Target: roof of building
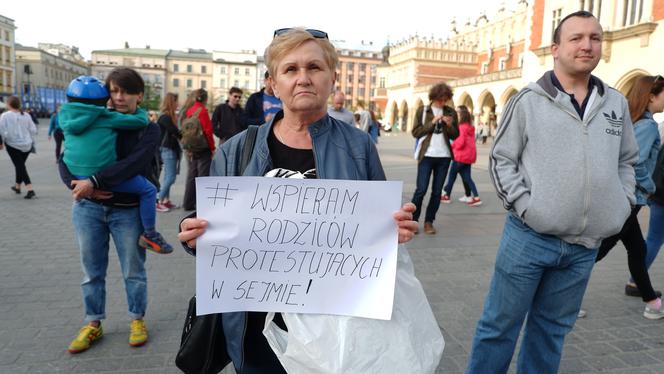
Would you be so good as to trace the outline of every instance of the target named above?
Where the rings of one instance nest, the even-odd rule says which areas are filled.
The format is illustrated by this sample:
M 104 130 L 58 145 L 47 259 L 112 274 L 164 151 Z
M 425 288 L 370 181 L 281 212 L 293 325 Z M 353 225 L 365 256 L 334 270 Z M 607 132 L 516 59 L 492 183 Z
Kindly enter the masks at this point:
M 212 60 L 212 53 L 207 52 L 203 49 L 189 49 L 185 51 L 177 50 L 169 50 L 167 57 L 176 58 L 195 59 L 208 60 Z
M 365 41 L 363 40 L 358 43 L 356 42 L 348 42 L 344 40 L 330 40 L 336 49 L 343 50 L 348 50 L 370 52 L 375 52 L 379 53 L 384 46 L 380 43 L 376 43 L 372 41 Z
M 161 57 L 166 57 L 170 50 L 159 49 L 143 48 L 123 48 L 121 49 L 97 50 L 93 50 L 91 54 L 100 53 L 98 54 L 121 55 L 133 55 L 138 56 Z

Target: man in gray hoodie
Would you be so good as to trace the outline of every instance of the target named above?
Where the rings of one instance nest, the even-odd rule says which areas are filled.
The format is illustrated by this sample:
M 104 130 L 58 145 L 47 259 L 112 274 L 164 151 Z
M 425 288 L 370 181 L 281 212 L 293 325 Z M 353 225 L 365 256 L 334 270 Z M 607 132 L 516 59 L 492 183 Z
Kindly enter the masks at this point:
M 602 29 L 597 19 L 589 12 L 581 11 L 569 15 L 561 21 L 554 33 L 551 49 L 555 68 L 520 91 L 506 105 L 490 157 L 490 177 L 508 214 L 497 255 L 494 274 L 473 342 L 467 373 L 507 373 L 518 337 L 525 318 L 524 334 L 517 365 L 517 373 L 557 373 L 565 337 L 574 325 L 601 240 L 620 231 L 634 203 L 635 178 L 633 166 L 639 155 L 625 97 L 591 74 L 601 58 Z

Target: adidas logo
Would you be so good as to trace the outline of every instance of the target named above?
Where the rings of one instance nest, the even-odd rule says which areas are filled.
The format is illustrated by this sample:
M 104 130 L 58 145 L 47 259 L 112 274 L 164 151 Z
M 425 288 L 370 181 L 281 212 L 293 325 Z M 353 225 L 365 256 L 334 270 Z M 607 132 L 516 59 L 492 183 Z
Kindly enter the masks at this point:
M 621 117 L 617 117 L 614 111 L 612 111 L 610 115 L 607 113 L 603 113 L 603 114 L 605 118 L 612 126 L 617 127 L 621 127 L 623 122 L 623 118 Z

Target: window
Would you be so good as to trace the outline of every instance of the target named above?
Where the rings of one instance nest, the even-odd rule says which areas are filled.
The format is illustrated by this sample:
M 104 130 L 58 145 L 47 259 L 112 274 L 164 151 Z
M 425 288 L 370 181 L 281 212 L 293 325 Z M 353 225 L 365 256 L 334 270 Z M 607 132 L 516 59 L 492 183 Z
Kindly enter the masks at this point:
M 193 66 L 189 64 L 187 66 L 187 72 L 189 73 L 193 72 Z
M 186 82 L 186 87 L 188 88 L 192 88 L 192 79 L 187 79 Z
M 518 64 L 519 68 L 523 67 L 524 58 L 524 54 L 522 53 L 520 54 L 519 55 L 519 62 Z
M 220 82 L 220 86 L 221 88 L 225 88 L 226 86 L 226 84 L 225 79 L 221 79 Z
M 358 83 L 363 84 L 365 83 L 365 77 L 364 75 L 360 75 L 358 78 Z
M 347 95 L 351 95 L 352 93 L 352 87 L 347 87 L 345 91 L 346 96 Z
M 352 62 L 348 62 L 347 65 L 347 70 L 351 71 L 354 70 L 354 63 Z
M 500 70 L 501 71 L 506 69 L 507 67 L 507 58 L 505 57 L 501 57 L 499 60 L 499 65 L 498 70 Z
M 481 70 L 480 74 L 487 74 L 488 72 L 488 62 L 483 62 L 481 66 Z
M 234 85 L 235 87 L 239 87 L 239 80 L 234 80 Z
M 223 65 L 220 69 L 220 74 L 226 74 L 226 67 L 224 66 Z
M 201 87 L 202 89 L 206 89 L 207 84 L 206 80 L 201 80 Z
M 386 81 L 385 77 L 381 77 L 379 83 L 379 87 L 381 88 L 385 88 Z
M 179 80 L 180 79 L 177 78 L 173 79 L 173 87 L 179 87 Z
M 551 35 L 553 35 L 555 31 L 561 20 L 562 10 L 562 8 L 558 8 L 560 9 L 553 10 L 552 18 L 552 22 Z
M 623 26 L 632 25 L 641 21 L 643 10 L 643 0 L 624 0 L 623 7 Z
M 245 76 L 249 76 L 250 74 L 250 70 L 249 68 L 245 68 Z
M 234 73 L 235 75 L 239 75 L 240 74 L 239 71 L 239 67 L 235 67 L 237 68 L 234 68 Z
M 365 63 L 361 63 L 360 62 L 359 67 L 360 72 L 364 72 L 366 69 L 366 65 Z
M 360 97 L 364 97 L 365 95 L 365 88 L 359 88 L 358 91 L 358 96 Z
M 203 74 L 207 74 L 207 66 L 203 65 L 202 67 L 201 65 L 201 73 Z
M 179 64 L 173 64 L 173 71 L 175 72 L 179 72 Z
M 352 84 L 353 82 L 353 75 L 351 74 L 350 73 L 347 77 L 347 82 Z

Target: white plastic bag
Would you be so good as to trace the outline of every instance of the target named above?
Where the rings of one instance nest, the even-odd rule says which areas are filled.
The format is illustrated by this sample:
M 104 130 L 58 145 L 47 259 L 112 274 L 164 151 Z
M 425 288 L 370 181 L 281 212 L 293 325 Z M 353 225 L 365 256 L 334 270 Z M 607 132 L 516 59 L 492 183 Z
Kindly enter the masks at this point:
M 441 359 L 444 346 L 444 340 L 421 285 L 415 275 L 410 257 L 404 246 L 399 247 L 392 319 L 388 321 L 355 317 L 330 315 L 282 313 L 288 332 L 284 331 L 273 322 L 274 313 L 268 313 L 263 333 L 281 363 L 289 374 L 321 374 L 414 373 L 421 374 L 434 373 Z

